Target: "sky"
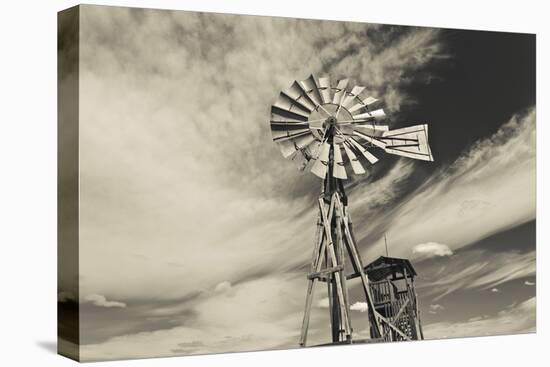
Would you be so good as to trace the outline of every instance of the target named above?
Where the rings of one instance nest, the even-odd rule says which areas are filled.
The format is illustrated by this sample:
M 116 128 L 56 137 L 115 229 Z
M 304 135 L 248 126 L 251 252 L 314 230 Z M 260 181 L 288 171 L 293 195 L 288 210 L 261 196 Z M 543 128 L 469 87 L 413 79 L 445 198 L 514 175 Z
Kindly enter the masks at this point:
M 333 81 L 346 76 L 382 100 L 392 128 L 427 123 L 435 162 L 419 162 L 386 155 L 363 176 L 353 176 L 346 184 L 355 233 L 364 263 L 384 254 L 383 235 L 387 235 L 389 256 L 410 258 L 415 268 L 424 334 L 426 339 L 528 332 L 535 331 L 535 173 L 535 39 L 533 35 L 396 26 L 92 6 L 81 7 L 79 83 L 80 93 L 80 189 L 79 298 L 65 291 L 59 302 L 80 302 L 81 359 L 90 360 L 211 353 L 297 347 L 305 298 L 307 268 L 313 247 L 319 179 L 283 158 L 270 136 L 269 111 L 280 91 L 312 74 L 329 74 Z M 316 292 L 308 340 L 312 343 L 327 341 L 330 332 L 325 292 Z M 351 316 L 358 335 L 366 334 L 366 314 L 357 302 Z M 350 284 L 350 299 L 360 303 L 360 284 Z

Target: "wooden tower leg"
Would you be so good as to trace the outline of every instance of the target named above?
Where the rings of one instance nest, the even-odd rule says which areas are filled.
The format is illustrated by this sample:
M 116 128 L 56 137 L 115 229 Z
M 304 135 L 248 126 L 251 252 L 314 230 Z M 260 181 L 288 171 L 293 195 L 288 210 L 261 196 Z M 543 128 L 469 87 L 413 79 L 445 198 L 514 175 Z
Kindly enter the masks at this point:
M 415 289 L 414 283 L 414 279 L 411 279 L 411 290 L 412 294 L 414 297 L 414 306 L 413 304 L 414 309 L 417 332 L 417 333 L 420 338 L 420 340 L 424 340 L 424 338 L 421 321 L 419 307 L 418 309 L 418 304 L 417 299 L 418 301 L 418 296 Z
M 310 273 L 308 276 L 308 284 L 306 296 L 306 301 L 304 315 L 301 332 L 300 346 L 305 346 L 307 341 L 307 334 L 310 318 L 311 307 L 313 296 L 315 277 L 310 276 L 319 271 L 322 265 L 325 250 L 324 227 L 322 224 L 322 219 L 320 213 L 319 215 L 317 226 L 317 238 L 311 261 Z
M 369 320 L 371 324 L 372 336 L 374 338 L 379 338 L 381 335 L 380 328 L 380 324 L 378 319 L 376 310 L 374 308 L 374 304 L 368 278 L 364 270 L 364 267 L 358 251 L 356 245 L 352 231 L 351 219 L 347 212 L 347 208 L 339 201 L 338 201 L 336 210 L 339 212 L 343 219 L 344 233 L 348 246 L 347 246 L 350 258 L 354 267 L 359 272 L 369 311 Z
M 330 292 L 329 298 L 330 302 L 331 332 L 331 338 L 332 342 L 336 342 L 340 341 L 341 327 L 342 319 L 340 311 L 340 304 L 338 299 L 338 295 L 336 285 L 336 281 L 331 275 L 330 288 Z
M 325 204 L 323 198 L 319 198 L 319 207 L 320 217 L 319 222 L 318 239 L 312 256 L 311 271 L 308 277 L 308 284 L 306 296 L 306 302 L 301 332 L 300 345 L 306 346 L 314 290 L 315 280 L 322 277 L 327 280 L 329 293 L 332 337 L 334 341 L 351 340 L 351 325 L 349 311 L 349 304 L 344 267 L 342 224 L 342 215 L 336 215 L 335 210 L 338 200 L 338 195 L 334 194 L 329 205 Z M 320 270 L 325 262 L 325 270 Z
M 340 314 L 340 319 L 341 323 L 339 332 L 344 334 L 345 339 L 350 338 L 351 332 L 349 325 L 349 305 L 347 305 L 347 300 L 344 296 L 344 291 L 342 279 L 344 274 L 344 263 L 339 263 L 337 258 L 333 240 L 333 232 L 331 226 L 332 218 L 335 207 L 337 195 L 334 195 L 331 201 L 329 215 L 327 214 L 324 202 L 322 198 L 319 199 L 319 204 L 321 211 L 327 242 L 327 247 L 330 260 L 332 267 L 328 269 L 332 272 L 334 277 Z
M 346 256 L 349 256 L 354 269 L 360 274 L 362 284 L 369 310 L 369 321 L 371 325 L 371 336 L 376 339 L 381 337 L 381 322 L 388 324 L 388 320 L 384 319 L 375 309 L 368 278 L 366 274 L 353 236 L 351 223 L 346 206 L 342 203 L 341 194 L 335 190 L 330 198 L 330 204 L 325 203 L 329 198 L 323 196 L 319 198 L 318 203 L 319 211 L 318 228 L 317 232 L 318 236 L 312 256 L 311 269 L 308 278 L 305 309 L 301 332 L 300 346 L 306 346 L 315 282 L 318 278 L 327 282 L 332 342 L 339 342 L 346 341 L 351 343 L 354 335 L 351 323 L 349 298 L 346 280 L 347 276 L 344 268 Z
M 303 321 L 302 325 L 300 342 L 300 346 L 306 346 L 307 338 L 307 333 L 309 325 L 310 314 L 311 308 L 311 304 L 313 295 L 314 283 L 314 279 L 308 280 L 308 285 L 306 297 L 306 303 Z
M 346 330 L 345 339 L 346 341 L 350 342 L 352 337 L 352 332 L 350 312 L 350 308 L 348 291 L 346 281 L 346 275 L 343 267 L 345 260 L 344 245 L 342 232 L 343 222 L 343 216 L 340 210 L 338 210 L 340 204 L 340 200 L 338 194 L 334 192 L 333 199 L 331 199 L 335 201 L 335 218 L 336 240 L 336 250 L 338 263 L 342 265 L 342 270 L 340 270 L 340 274 L 342 285 L 343 295 L 344 301 L 344 305 L 346 309 L 347 319 L 346 321 L 347 323 L 344 328 Z
M 332 342 L 339 342 L 340 326 L 341 321 L 337 294 L 335 284 L 335 280 L 332 274 L 327 274 L 327 289 L 329 304 L 329 314 L 331 329 L 331 338 Z M 326 249 L 325 260 L 326 258 L 326 268 L 329 268 L 329 258 L 328 249 Z

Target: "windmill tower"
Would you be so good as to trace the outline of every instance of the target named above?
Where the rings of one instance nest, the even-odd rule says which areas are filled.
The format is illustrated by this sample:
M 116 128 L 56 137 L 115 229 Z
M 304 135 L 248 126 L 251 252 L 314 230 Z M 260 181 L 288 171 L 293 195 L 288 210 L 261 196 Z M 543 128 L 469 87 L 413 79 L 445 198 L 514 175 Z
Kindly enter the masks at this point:
M 362 261 L 353 232 L 353 227 L 343 182 L 349 177 L 346 166 L 350 166 L 354 174 L 366 174 L 365 166 L 376 163 L 378 159 L 370 151 L 378 148 L 388 153 L 428 161 L 434 161 L 428 143 L 428 127 L 424 124 L 393 130 L 384 125 L 385 113 L 379 106 L 379 101 L 367 94 L 365 86 L 358 86 L 348 89 L 348 79 L 338 80 L 335 86 L 331 84 L 330 77 L 316 77 L 312 75 L 303 81 L 296 81 L 286 90 L 281 92 L 271 111 L 271 127 L 273 139 L 278 145 L 284 157 L 301 160 L 303 170 L 308 170 L 322 179 L 321 192 L 318 201 L 318 215 L 316 236 L 309 274 L 305 309 L 299 345 L 306 346 L 315 281 L 325 282 L 328 293 L 332 343 L 350 343 L 354 342 L 347 282 L 354 277 L 360 278 L 365 299 L 367 304 L 371 339 L 390 340 L 396 334 L 405 340 L 410 339 L 395 322 L 400 319 L 383 312 L 375 302 L 376 286 L 372 285 Z M 352 269 L 346 269 L 346 259 L 348 259 Z

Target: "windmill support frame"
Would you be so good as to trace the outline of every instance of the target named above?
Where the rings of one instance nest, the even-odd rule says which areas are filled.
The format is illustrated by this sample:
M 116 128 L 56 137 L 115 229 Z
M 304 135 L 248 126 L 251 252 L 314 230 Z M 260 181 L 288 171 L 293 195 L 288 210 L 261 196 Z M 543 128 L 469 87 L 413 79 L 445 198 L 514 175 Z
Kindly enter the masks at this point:
M 381 338 L 381 329 L 380 322 L 384 320 L 375 310 L 367 276 L 353 235 L 351 219 L 346 205 L 347 199 L 343 191 L 343 187 L 339 179 L 327 178 L 332 182 L 326 182 L 324 187 L 330 190 L 330 194 L 323 193 L 318 200 L 318 208 L 319 212 L 317 224 L 318 226 L 317 239 L 312 256 L 310 272 L 307 276 L 308 284 L 306 295 L 306 303 L 300 339 L 300 346 L 306 346 L 315 282 L 320 281 L 325 282 L 327 286 L 331 327 L 332 342 L 344 342 L 351 343 L 353 339 L 353 331 L 351 323 L 350 306 L 347 284 L 348 276 L 345 272 L 345 266 L 346 254 L 349 259 L 356 274 L 360 276 L 368 308 L 368 312 L 372 338 Z
M 351 278 L 360 277 L 362 288 L 367 306 L 371 340 L 382 340 L 387 341 L 402 340 L 423 339 L 414 289 L 407 277 L 406 270 L 403 276 L 407 285 L 408 297 L 404 298 L 393 315 L 382 315 L 376 308 L 369 278 L 360 255 L 353 231 L 353 224 L 348 210 L 347 201 L 342 180 L 332 177 L 331 172 L 331 165 L 329 165 L 329 174 L 323 182 L 322 192 L 318 199 L 318 214 L 316 240 L 311 260 L 310 271 L 307 276 L 308 284 L 307 288 L 305 310 L 301 329 L 300 346 L 307 347 L 307 339 L 315 286 L 316 281 L 326 283 L 329 302 L 329 315 L 331 330 L 332 343 L 345 343 L 350 344 L 354 342 L 347 282 Z M 410 336 L 400 328 L 398 324 L 401 318 L 407 316 L 415 323 Z M 345 266 L 346 258 L 350 261 L 354 274 L 347 274 Z M 332 151 L 329 157 L 329 162 L 333 159 Z
M 353 231 L 353 225 L 347 206 L 347 199 L 344 189 L 344 180 L 348 179 L 347 164 L 356 175 L 366 174 L 366 165 L 373 165 L 379 160 L 370 150 L 377 149 L 389 154 L 429 162 L 434 160 L 428 141 L 428 124 L 422 124 L 392 129 L 385 123 L 386 115 L 379 100 L 369 95 L 367 87 L 358 85 L 351 87 L 349 79 L 340 79 L 333 83 L 328 75 L 318 77 L 311 75 L 303 80 L 297 80 L 288 88 L 282 91 L 271 108 L 270 123 L 273 141 L 278 145 L 283 157 L 298 161 L 301 169 L 309 171 L 323 180 L 318 205 L 318 215 L 315 246 L 307 279 L 306 303 L 299 345 L 306 346 L 315 282 L 325 282 L 327 289 L 332 342 L 340 344 L 354 342 L 348 291 L 348 280 L 360 277 L 368 310 L 371 339 L 391 341 L 423 338 L 414 283 L 416 273 L 407 259 L 389 258 L 386 248 L 386 257 L 381 257 L 364 268 Z M 347 258 L 355 273 L 346 274 Z

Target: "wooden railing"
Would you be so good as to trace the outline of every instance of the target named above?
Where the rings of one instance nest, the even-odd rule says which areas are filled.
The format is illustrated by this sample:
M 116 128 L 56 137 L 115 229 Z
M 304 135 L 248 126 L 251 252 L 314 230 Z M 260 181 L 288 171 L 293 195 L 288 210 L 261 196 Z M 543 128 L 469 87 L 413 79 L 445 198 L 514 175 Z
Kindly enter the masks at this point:
M 417 317 L 416 312 L 416 302 L 414 292 L 409 286 L 404 290 L 397 291 L 388 280 L 376 282 L 371 282 L 370 287 L 374 304 L 377 310 L 411 339 L 417 337 L 416 334 L 414 320 Z M 382 333 L 385 340 L 403 340 L 402 336 L 397 333 L 384 324 L 382 327 Z M 396 317 L 401 309 L 403 309 L 396 320 Z
M 389 280 L 383 280 L 385 281 L 374 282 L 370 282 L 370 287 L 373 298 L 373 303 L 378 304 L 389 302 L 404 302 L 406 299 L 411 297 L 410 290 L 408 286 L 406 290 L 396 291 Z
M 392 300 L 392 295 L 393 291 L 392 286 L 390 282 L 385 280 L 386 281 L 372 282 L 371 281 L 370 286 L 374 304 L 379 304 L 389 302 Z

